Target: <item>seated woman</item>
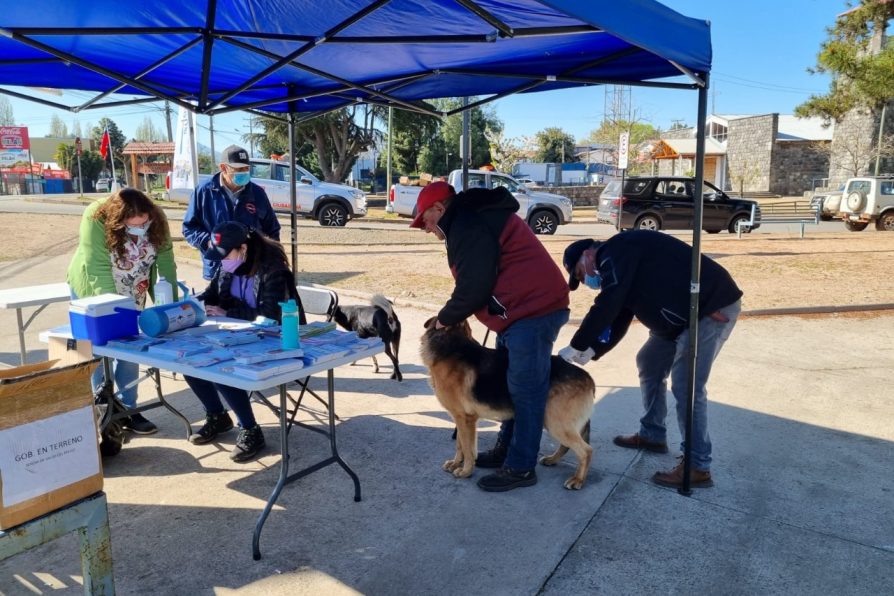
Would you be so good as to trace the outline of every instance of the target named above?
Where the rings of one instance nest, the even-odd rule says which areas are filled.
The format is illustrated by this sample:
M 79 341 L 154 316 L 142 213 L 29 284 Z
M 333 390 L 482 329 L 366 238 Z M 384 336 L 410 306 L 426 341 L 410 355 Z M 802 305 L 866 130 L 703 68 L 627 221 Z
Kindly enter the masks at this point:
M 172 282 L 175 301 L 177 297 L 177 276 L 168 222 L 163 211 L 144 193 L 134 188 L 124 188 L 104 200 L 95 202 L 86 208 L 81 219 L 79 243 L 68 269 L 67 278 L 73 298 L 86 298 L 108 293 L 132 297 L 138 309 L 144 308 L 147 295 L 151 295 L 157 278 L 161 276 Z M 113 375 L 122 403 L 129 408 L 135 408 L 137 399 L 137 387 L 126 388 L 139 377 L 139 365 L 116 360 L 113 364 Z M 139 413 L 135 413 L 121 421 L 124 428 L 138 434 L 151 434 L 157 432 L 157 426 Z M 103 367 L 98 367 L 93 376 L 94 392 L 103 383 Z
M 209 249 L 203 254 L 207 259 L 220 262 L 220 266 L 204 292 L 196 298 L 204 300 L 207 315 L 252 320 L 259 316 L 281 321 L 280 303 L 291 298 L 298 300 L 294 279 L 281 244 L 238 222 L 223 222 L 212 230 Z M 194 444 L 204 444 L 213 440 L 217 435 L 233 429 L 233 422 L 220 400 L 222 396 L 238 420 L 240 428 L 231 458 L 234 462 L 246 462 L 254 458 L 265 446 L 264 436 L 254 417 L 247 391 L 185 375 L 185 380 L 204 406 L 206 417 L 204 425 L 188 439 Z

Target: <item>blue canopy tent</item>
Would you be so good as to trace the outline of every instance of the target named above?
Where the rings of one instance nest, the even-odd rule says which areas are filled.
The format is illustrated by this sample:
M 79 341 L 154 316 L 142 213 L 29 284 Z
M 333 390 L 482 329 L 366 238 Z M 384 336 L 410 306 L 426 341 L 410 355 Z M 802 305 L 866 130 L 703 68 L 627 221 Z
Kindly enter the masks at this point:
M 171 3 L 123 3 L 118 0 L 37 0 L 5 4 L 0 14 L 0 92 L 73 112 L 164 99 L 210 116 L 239 109 L 287 114 L 290 123 L 355 103 L 388 105 L 443 116 L 419 101 L 439 97 L 480 97 L 463 109 L 513 94 L 601 84 L 617 84 L 698 90 L 698 134 L 695 196 L 702 196 L 706 102 L 711 58 L 710 27 L 706 21 L 685 17 L 653 0 L 602 2 L 565 0 L 181 0 Z M 696 201 L 692 265 L 690 378 L 695 368 L 700 266 L 701 201 Z M 79 105 L 63 105 L 7 86 L 88 90 L 97 94 Z M 293 189 L 293 259 L 296 251 Z M 689 428 L 694 388 L 690 380 Z M 137 96 L 123 101 L 111 94 Z

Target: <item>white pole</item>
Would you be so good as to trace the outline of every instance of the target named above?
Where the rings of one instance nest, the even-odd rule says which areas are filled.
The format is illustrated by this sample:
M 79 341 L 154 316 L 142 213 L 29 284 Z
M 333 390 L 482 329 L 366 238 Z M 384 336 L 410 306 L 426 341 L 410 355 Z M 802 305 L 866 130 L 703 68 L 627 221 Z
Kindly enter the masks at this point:
M 119 189 L 116 176 L 114 162 L 114 155 L 113 148 L 111 140 L 111 136 L 108 132 L 108 128 L 106 128 L 106 133 L 109 137 L 109 154 L 111 163 L 112 175 L 112 183 L 110 187 L 110 192 L 117 192 Z

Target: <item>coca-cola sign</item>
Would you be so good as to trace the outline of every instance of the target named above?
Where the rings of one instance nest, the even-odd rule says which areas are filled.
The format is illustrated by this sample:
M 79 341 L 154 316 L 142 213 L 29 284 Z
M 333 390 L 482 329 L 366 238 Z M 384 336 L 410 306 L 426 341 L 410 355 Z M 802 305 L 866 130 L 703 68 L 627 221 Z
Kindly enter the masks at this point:
M 5 150 L 30 150 L 30 145 L 27 127 L 20 127 L 2 126 L 0 129 L 0 151 Z

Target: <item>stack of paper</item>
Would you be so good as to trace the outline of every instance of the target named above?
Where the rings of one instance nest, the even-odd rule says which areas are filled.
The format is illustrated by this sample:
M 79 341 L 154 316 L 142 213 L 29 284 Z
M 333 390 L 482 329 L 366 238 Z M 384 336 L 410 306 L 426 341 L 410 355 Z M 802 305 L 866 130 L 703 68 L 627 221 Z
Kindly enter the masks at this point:
M 146 351 L 148 347 L 161 343 L 166 340 L 159 338 L 153 338 L 142 335 L 137 335 L 109 340 L 105 346 L 115 349 L 121 349 L 131 351 Z
M 304 345 L 304 355 L 301 359 L 308 365 L 319 364 L 345 356 L 352 351 L 348 348 L 328 343 L 318 344 Z
M 247 364 L 252 363 L 302 357 L 304 353 L 301 348 L 291 349 L 282 349 L 280 341 L 264 337 L 261 341 L 231 348 L 234 358 L 237 363 Z
M 301 359 L 287 359 L 266 362 L 259 362 L 247 364 L 241 364 L 237 363 L 230 366 L 222 367 L 221 372 L 231 373 L 244 378 L 255 380 L 262 380 L 292 371 L 298 371 L 305 365 Z
M 180 359 L 211 350 L 212 346 L 204 343 L 198 342 L 193 339 L 170 339 L 154 345 L 150 345 L 147 350 L 149 354 L 162 358 L 169 359 Z
M 233 359 L 233 353 L 229 350 L 219 348 L 185 357 L 180 361 L 185 365 L 199 368 L 213 365 L 221 362 L 225 362 Z
M 241 345 L 259 341 L 260 337 L 255 329 L 245 329 L 243 330 L 222 330 L 206 334 L 202 337 L 207 341 L 215 345 L 223 347 Z
M 336 329 L 336 324 L 333 322 L 325 322 L 315 321 L 307 324 L 299 326 L 299 337 L 302 339 L 313 337 L 330 331 Z

